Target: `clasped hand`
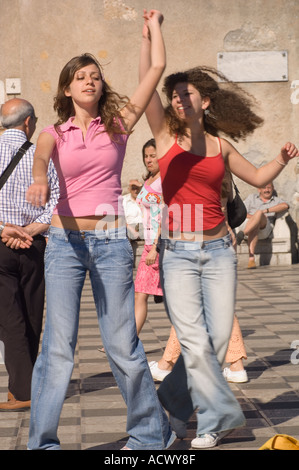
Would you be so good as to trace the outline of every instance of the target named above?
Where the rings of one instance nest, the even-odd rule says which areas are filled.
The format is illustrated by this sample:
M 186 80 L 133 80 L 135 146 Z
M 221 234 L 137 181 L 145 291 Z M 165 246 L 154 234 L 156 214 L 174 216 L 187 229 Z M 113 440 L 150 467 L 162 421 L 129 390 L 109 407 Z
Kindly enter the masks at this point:
M 4 228 L 2 232 L 1 239 L 4 244 L 9 248 L 14 249 L 25 249 L 29 248 L 32 244 L 33 238 L 28 234 L 24 228 L 12 224 L 6 223 Z
M 145 21 L 144 23 L 143 32 L 143 36 L 150 39 L 150 28 L 154 21 L 157 21 L 161 26 L 164 20 L 163 14 L 159 11 L 153 9 L 148 12 L 148 11 L 144 9 L 144 12 L 143 17 Z

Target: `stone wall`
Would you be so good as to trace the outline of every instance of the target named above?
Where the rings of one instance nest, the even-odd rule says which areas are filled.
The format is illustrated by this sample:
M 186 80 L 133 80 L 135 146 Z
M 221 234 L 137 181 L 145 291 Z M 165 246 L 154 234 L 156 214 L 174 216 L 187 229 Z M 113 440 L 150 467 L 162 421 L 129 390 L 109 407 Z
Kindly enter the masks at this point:
M 155 0 L 148 2 L 137 0 L 0 0 L 0 103 L 14 95 L 6 95 L 5 82 L 7 78 L 21 78 L 21 96 L 29 100 L 34 104 L 39 121 L 34 141 L 42 128 L 55 121 L 53 101 L 59 74 L 65 63 L 75 55 L 87 52 L 94 54 L 103 64 L 106 78 L 116 90 L 130 96 L 137 84 L 139 51 L 141 36 L 143 6 L 160 9 L 165 17 L 163 28 L 167 52 L 167 74 L 201 64 L 217 66 L 217 53 L 232 51 L 288 51 L 288 81 L 243 83 L 244 87 L 257 98 L 260 113 L 265 119 L 265 125 L 246 141 L 237 144 L 238 150 L 257 166 L 276 156 L 283 144 L 289 140 L 299 143 L 299 0 Z M 131 177 L 140 179 L 144 172 L 141 155 L 141 146 L 152 135 L 143 116 L 130 139 L 122 177 L 124 189 Z M 290 163 L 275 183 L 277 192 L 291 204 L 290 212 L 298 223 L 299 217 L 299 168 L 295 161 Z M 252 190 L 250 186 L 237 181 L 244 199 Z

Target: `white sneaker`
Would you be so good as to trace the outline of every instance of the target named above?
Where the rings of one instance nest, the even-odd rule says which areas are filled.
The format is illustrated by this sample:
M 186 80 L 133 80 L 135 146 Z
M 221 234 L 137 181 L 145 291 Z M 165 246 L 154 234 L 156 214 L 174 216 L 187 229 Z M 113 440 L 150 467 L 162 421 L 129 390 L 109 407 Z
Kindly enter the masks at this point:
M 153 379 L 157 381 L 163 381 L 164 379 L 171 371 L 163 370 L 158 367 L 158 362 L 154 361 L 150 361 L 152 362 L 149 362 L 149 366 Z
M 225 431 L 217 433 L 208 433 L 199 435 L 194 439 L 191 442 L 191 447 L 194 449 L 199 449 L 210 448 L 214 447 L 218 444 L 220 440 L 230 433 L 233 430 L 227 430 L 229 431 Z
M 243 383 L 248 382 L 248 378 L 246 370 L 235 371 L 231 371 L 230 368 L 224 368 L 223 373 L 224 378 L 229 382 L 236 383 Z

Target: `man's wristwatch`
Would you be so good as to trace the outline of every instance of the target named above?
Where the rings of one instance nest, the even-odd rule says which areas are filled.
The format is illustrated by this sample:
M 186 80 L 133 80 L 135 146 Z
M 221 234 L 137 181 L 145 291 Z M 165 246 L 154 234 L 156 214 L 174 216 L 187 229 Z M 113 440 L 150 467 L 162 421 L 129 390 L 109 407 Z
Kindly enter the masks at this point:
M 0 224 L 0 238 L 2 235 L 2 233 L 5 227 L 5 224 Z

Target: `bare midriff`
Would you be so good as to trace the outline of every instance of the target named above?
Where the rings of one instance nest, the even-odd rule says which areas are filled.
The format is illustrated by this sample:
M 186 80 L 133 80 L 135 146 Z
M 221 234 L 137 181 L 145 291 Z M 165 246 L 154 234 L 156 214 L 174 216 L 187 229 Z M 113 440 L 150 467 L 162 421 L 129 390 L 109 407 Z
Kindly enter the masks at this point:
M 81 231 L 104 230 L 118 228 L 126 225 L 125 220 L 123 216 L 111 216 L 107 215 L 99 216 L 72 217 L 56 215 L 53 215 L 51 225 L 58 228 L 75 231 Z
M 200 232 L 181 232 L 179 233 L 169 232 L 169 239 L 188 241 L 206 241 L 221 238 L 227 235 L 228 231 L 225 222 L 224 222 L 211 229 Z

